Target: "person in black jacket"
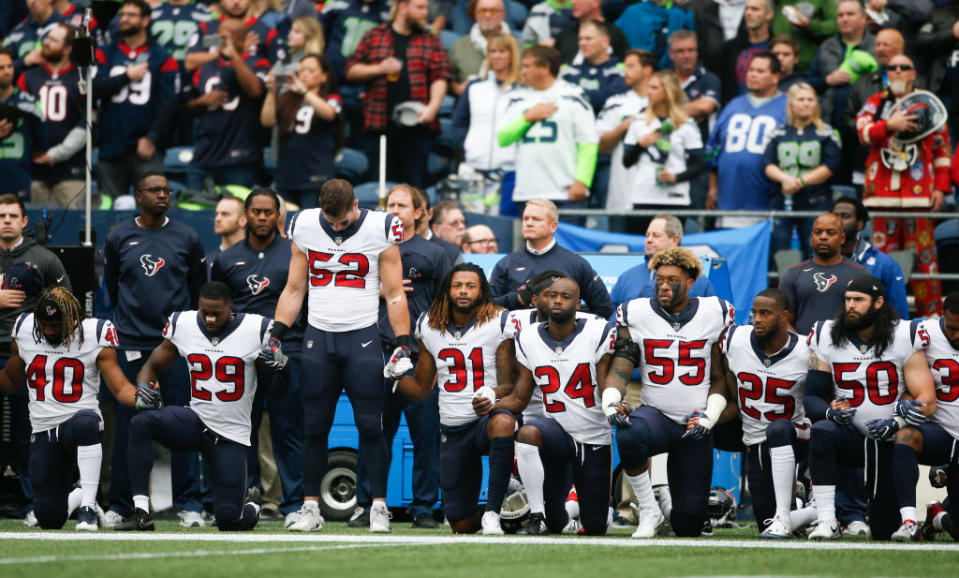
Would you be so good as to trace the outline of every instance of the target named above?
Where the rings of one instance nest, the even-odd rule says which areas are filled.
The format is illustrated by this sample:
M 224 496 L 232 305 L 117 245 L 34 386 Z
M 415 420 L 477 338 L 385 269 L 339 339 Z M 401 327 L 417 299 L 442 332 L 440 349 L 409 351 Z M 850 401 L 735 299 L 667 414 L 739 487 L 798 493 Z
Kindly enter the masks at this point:
M 925 84 L 945 102 L 949 102 L 949 118 L 954 119 L 959 112 L 959 81 L 951 80 L 955 75 L 959 61 L 959 29 L 954 25 L 959 18 L 959 0 L 951 0 L 947 5 L 938 7 L 932 11 L 929 21 L 919 29 L 914 48 L 921 71 L 929 81 Z M 950 122 L 954 138 L 956 134 L 954 124 Z

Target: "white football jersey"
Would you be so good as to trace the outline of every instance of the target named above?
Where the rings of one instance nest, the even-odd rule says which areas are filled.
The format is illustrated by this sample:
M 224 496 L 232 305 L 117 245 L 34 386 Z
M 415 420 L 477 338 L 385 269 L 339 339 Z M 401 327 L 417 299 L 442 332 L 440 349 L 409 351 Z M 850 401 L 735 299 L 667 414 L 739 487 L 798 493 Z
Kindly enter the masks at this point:
M 246 446 L 250 446 L 252 405 L 257 386 L 255 361 L 268 340 L 272 326 L 272 320 L 252 313 L 238 313 L 217 336 L 209 336 L 196 310 L 173 313 L 163 331 L 163 337 L 173 344 L 189 366 L 191 389 L 190 407 L 207 427 L 219 435 Z
M 602 445 L 611 445 L 611 429 L 601 406 L 600 392 L 597 381 L 596 365 L 604 355 L 613 353 L 616 336 L 614 325 L 601 318 L 577 319 L 575 332 L 563 343 L 556 343 L 548 333 L 546 323 L 538 323 L 523 329 L 515 340 L 517 361 L 532 372 L 536 388 L 542 395 L 547 416 L 557 421 L 572 438 L 583 444 Z
M 421 314 L 415 326 L 415 337 L 422 342 L 429 354 L 434 358 L 436 367 L 440 421 L 445 426 L 457 426 L 476 421 L 478 417 L 472 407 L 472 398 L 482 386 L 497 387 L 496 352 L 500 344 L 509 338 L 504 334 L 509 312 L 503 309 L 498 316 L 481 325 L 470 324 L 462 328 L 447 327 L 443 333 L 428 326 L 427 311 Z
M 103 347 L 118 347 L 117 332 L 110 320 L 91 318 L 82 320 L 83 342 L 79 344 L 76 334 L 69 348 L 53 346 L 44 339 L 37 341 L 34 335 L 35 320 L 33 312 L 21 314 L 14 325 L 10 336 L 17 343 L 19 354 L 25 365 L 27 386 L 29 395 L 28 409 L 33 433 L 47 431 L 65 422 L 80 410 L 93 410 L 99 415 L 98 393 L 101 381 L 100 372 L 96 360 Z
M 876 357 L 874 343 L 862 343 L 857 338 L 837 346 L 832 342 L 831 331 L 834 319 L 815 323 L 807 341 L 818 358 L 829 366 L 834 385 L 833 392 L 837 399 L 841 397 L 849 399 L 851 406 L 857 409 L 853 424 L 865 435 L 867 431 L 865 424 L 873 419 L 893 417 L 896 404 L 905 390 L 903 367 L 911 355 L 923 347 L 918 335 L 919 321 L 897 321 L 892 342 L 885 349 L 880 358 Z
M 631 208 L 633 204 L 654 205 L 676 205 L 684 207 L 690 205 L 690 182 L 686 181 L 666 184 L 649 185 L 657 182 L 658 171 L 665 169 L 675 175 L 681 174 L 687 170 L 687 154 L 691 152 L 701 153 L 703 148 L 701 133 L 698 127 L 691 119 L 676 128 L 667 136 L 671 147 L 668 153 L 662 153 L 654 146 L 648 147 L 645 153 L 641 154 L 631 175 L 633 179 L 626 185 L 630 193 L 626 196 Z M 639 139 L 648 134 L 660 129 L 662 123 L 657 117 L 647 122 L 646 113 L 636 115 L 623 140 L 625 146 L 638 146 Z
M 788 419 L 798 427 L 797 433 L 801 438 L 808 439 L 810 421 L 805 417 L 803 401 L 804 386 L 808 370 L 810 352 L 805 338 L 790 332 L 785 347 L 773 355 L 766 355 L 753 331 L 753 326 L 731 326 L 721 344 L 722 353 L 726 357 L 730 371 L 736 378 L 737 394 L 743 431 L 743 443 L 749 446 L 766 442 L 766 428 L 773 420 Z
M 631 210 L 632 206 L 630 186 L 635 182 L 636 164 L 628 168 L 624 166 L 622 162 L 624 148 L 622 139 L 611 152 L 610 173 L 606 205 L 606 209 L 610 211 Z M 597 119 L 597 132 L 600 136 L 615 129 L 626 119 L 635 116 L 645 109 L 648 103 L 647 97 L 637 94 L 635 90 L 630 89 L 625 92 L 612 96 L 606 100 L 604 107 Z
M 529 90 L 520 93 L 511 101 L 507 113 L 507 123 L 522 115 L 537 103 L 554 103 L 559 108 L 550 118 L 537 122 L 530 126 L 518 142 L 516 157 L 516 184 L 514 190 L 514 201 L 525 201 L 538 198 L 568 201 L 568 188 L 574 183 L 579 143 L 598 143 L 594 113 L 590 104 L 585 100 L 579 87 L 562 80 L 556 80 L 546 91 Z
M 931 419 L 945 430 L 954 438 L 959 439 L 959 351 L 950 344 L 944 332 L 944 318 L 926 320 L 921 323 L 919 331 L 920 344 L 925 345 L 925 353 L 936 386 L 937 408 Z
M 723 331 L 734 323 L 734 307 L 719 297 L 698 297 L 690 299 L 690 307 L 680 316 L 675 317 L 664 311 L 657 301 L 651 298 L 637 298 L 621 305 L 617 310 L 617 326 L 628 328 L 632 341 L 640 347 L 643 356 L 639 368 L 642 378 L 641 403 L 657 409 L 674 422 L 682 424 L 685 417 L 696 409 L 704 410 L 710 388 L 711 354 L 713 344 L 718 341 Z
M 378 317 L 380 282 L 378 262 L 380 254 L 392 245 L 402 241 L 404 233 L 402 225 L 396 217 L 386 213 L 361 209 L 359 219 L 346 230 L 336 232 L 322 216 L 320 209 L 309 209 L 297 213 L 289 225 L 288 236 L 306 256 L 308 265 L 308 321 L 311 326 L 328 332 L 342 332 L 366 328 L 377 323 Z

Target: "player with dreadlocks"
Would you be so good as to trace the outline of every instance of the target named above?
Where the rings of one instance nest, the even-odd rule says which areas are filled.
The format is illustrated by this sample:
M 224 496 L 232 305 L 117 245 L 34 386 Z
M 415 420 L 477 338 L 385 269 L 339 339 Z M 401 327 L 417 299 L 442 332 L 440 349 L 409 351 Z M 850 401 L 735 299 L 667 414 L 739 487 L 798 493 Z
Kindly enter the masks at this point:
M 490 287 L 483 270 L 474 264 L 464 263 L 455 266 L 445 277 L 428 311 L 419 317 L 414 328 L 420 353 L 413 377 L 403 377 L 398 382 L 398 391 L 414 399 L 423 399 L 429 394 L 434 382 L 438 383 L 441 438 L 439 461 L 445 513 L 454 533 L 474 533 L 481 527 L 484 534 L 503 534 L 500 524 L 499 514 L 509 481 L 514 453 L 513 434 L 517 420 L 510 412 L 492 409 L 494 402 L 513 390 L 515 355 L 513 341 L 505 334 L 508 312 L 493 303 Z M 489 454 L 489 478 L 487 503 L 481 516 L 476 503 L 483 483 L 481 456 Z
M 102 455 L 101 439 L 102 420 L 98 407 L 98 393 L 101 374 L 116 398 L 127 407 L 142 409 L 158 407 L 160 402 L 159 392 L 148 387 L 138 389 L 125 378 L 118 365 L 116 355 L 117 339 L 116 330 L 110 321 L 93 318 L 83 319 L 78 300 L 64 287 L 53 287 L 43 292 L 33 312 L 21 314 L 13 327 L 10 359 L 0 376 L 0 393 L 11 394 L 26 382 L 30 398 L 28 406 L 33 438 L 30 450 L 29 473 L 35 494 L 34 510 L 41 528 L 61 529 L 71 513 L 79 506 L 77 530 L 94 531 L 98 529 L 98 507 L 96 502 Z M 80 471 L 80 487 L 72 491 L 74 466 Z

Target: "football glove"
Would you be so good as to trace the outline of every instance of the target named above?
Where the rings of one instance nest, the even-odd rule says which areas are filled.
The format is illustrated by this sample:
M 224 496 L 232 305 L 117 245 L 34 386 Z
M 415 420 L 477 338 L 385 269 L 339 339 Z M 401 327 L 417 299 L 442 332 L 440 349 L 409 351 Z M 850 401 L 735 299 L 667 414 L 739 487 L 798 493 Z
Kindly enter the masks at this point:
M 682 437 L 685 439 L 701 440 L 706 438 L 710 434 L 712 426 L 711 420 L 703 413 L 699 411 L 686 415 L 683 422 L 685 423 L 694 418 L 699 418 L 699 420 L 693 428 L 686 431 Z
M 896 432 L 900 429 L 902 418 L 877 418 L 866 423 L 866 427 L 868 432 L 869 437 L 881 441 L 886 441 L 892 439 Z
M 604 407 L 604 412 L 610 425 L 616 427 L 631 427 L 630 417 L 622 415 L 617 409 L 617 405 L 621 405 L 626 409 L 627 413 L 631 413 L 634 409 L 627 401 L 623 400 L 617 404 L 613 403 L 609 404 Z
M 929 480 L 932 487 L 937 488 L 942 488 L 947 486 L 947 480 L 948 464 L 943 464 L 945 465 L 934 466 L 929 469 Z
M 925 407 L 924 403 L 914 399 L 908 400 L 900 399 L 896 405 L 895 414 L 904 419 L 907 424 L 917 426 L 927 422 L 927 418 L 920 408 Z
M 161 395 L 158 389 L 154 389 L 152 384 L 148 383 L 138 383 L 135 398 L 135 406 L 137 410 L 143 410 L 158 409 L 161 404 Z
M 852 424 L 857 410 L 854 408 L 847 410 L 837 410 L 832 408 L 828 408 L 825 415 L 827 419 L 841 426 L 844 426 Z
M 266 345 L 261 350 L 257 358 L 263 361 L 265 365 L 277 371 L 283 370 L 288 362 L 288 357 L 283 353 L 280 339 L 276 337 L 270 337 Z
M 414 367 L 410 355 L 410 347 L 401 345 L 395 348 L 388 362 L 384 367 L 383 372 L 384 377 L 390 379 L 397 379 L 404 375 Z
M 478 390 L 474 393 L 474 398 L 479 397 L 484 397 L 488 399 L 491 404 L 495 405 L 496 401 L 496 397 L 495 390 L 488 386 L 484 385 Z

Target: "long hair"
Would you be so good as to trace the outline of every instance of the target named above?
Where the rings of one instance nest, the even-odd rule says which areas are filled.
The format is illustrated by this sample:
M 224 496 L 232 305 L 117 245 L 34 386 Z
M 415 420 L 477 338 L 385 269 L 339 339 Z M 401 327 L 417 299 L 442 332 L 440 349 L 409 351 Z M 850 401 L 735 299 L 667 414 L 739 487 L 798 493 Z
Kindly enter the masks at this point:
M 661 70 L 654 73 L 651 77 L 659 79 L 663 87 L 666 96 L 665 101 L 668 117 L 670 118 L 675 129 L 677 129 L 688 121 L 689 117 L 685 110 L 687 98 L 674 72 L 670 70 Z M 646 116 L 647 123 L 651 122 L 655 116 L 653 110 L 653 106 L 648 106 Z
M 892 343 L 896 327 L 899 317 L 897 313 L 891 306 L 885 299 L 882 306 L 875 311 L 872 340 L 875 344 L 875 357 L 881 357 L 886 348 Z M 835 322 L 830 333 L 834 346 L 838 348 L 848 341 L 851 336 L 857 332 L 844 327 L 843 320 L 845 309 L 841 308 L 835 316 Z
M 298 27 L 302 32 L 305 38 L 303 49 L 303 54 L 323 54 L 325 50 L 325 39 L 322 27 L 317 19 L 311 16 L 306 16 L 295 19 L 292 25 Z
M 798 82 L 790 87 L 787 92 L 787 120 L 788 124 L 793 125 L 795 119 L 793 114 L 792 107 L 795 98 L 797 98 L 800 92 L 805 91 L 809 92 L 813 97 L 815 104 L 812 123 L 819 130 L 823 130 L 824 124 L 821 118 L 821 113 L 817 96 L 815 91 L 812 86 L 805 82 Z
M 33 333 L 37 343 L 42 342 L 46 337 L 41 330 L 39 324 L 36 319 L 43 316 L 45 306 L 52 305 L 62 313 L 60 344 L 68 350 L 76 334 L 80 346 L 83 342 L 83 335 L 82 324 L 83 314 L 78 300 L 69 290 L 60 286 L 55 286 L 43 291 L 34 309 L 35 319 Z
M 296 116 L 304 101 L 306 95 L 298 95 L 291 91 L 287 91 L 277 97 L 276 106 L 277 123 L 280 141 L 284 141 L 294 130 L 297 120 Z M 300 64 L 307 60 L 314 60 L 327 77 L 318 88 L 319 97 L 325 98 L 338 92 L 338 84 L 333 69 L 326 57 L 320 54 L 308 53 L 300 60 Z M 343 147 L 345 127 L 342 115 L 338 115 L 332 122 L 336 125 L 334 137 L 335 148 L 334 155 Z
M 488 37 L 487 51 L 487 55 L 481 67 L 479 76 L 484 79 L 492 69 L 489 53 L 494 46 L 507 49 L 510 53 L 510 63 L 508 75 L 502 86 L 507 87 L 518 83 L 520 76 L 520 50 L 519 45 L 514 36 L 500 32 L 496 32 Z
M 445 329 L 452 321 L 453 304 L 450 294 L 453 276 L 459 272 L 472 272 L 478 276 L 480 284 L 480 295 L 474 311 L 477 325 L 485 323 L 495 318 L 502 308 L 496 305 L 493 301 L 490 285 L 483 270 L 477 265 L 470 263 L 460 263 L 452 268 L 444 278 L 428 311 L 428 326 L 445 334 Z

